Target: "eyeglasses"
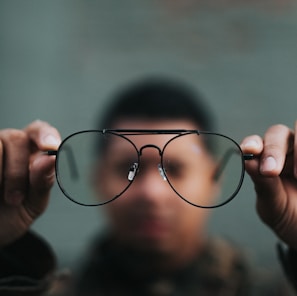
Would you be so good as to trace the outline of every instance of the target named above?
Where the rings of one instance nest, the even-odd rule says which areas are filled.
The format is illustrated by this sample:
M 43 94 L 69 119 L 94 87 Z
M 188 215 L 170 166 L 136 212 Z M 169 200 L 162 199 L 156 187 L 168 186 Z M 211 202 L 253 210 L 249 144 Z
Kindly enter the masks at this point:
M 195 130 L 168 130 L 107 129 L 103 130 L 89 130 L 77 132 L 64 139 L 57 150 L 48 150 L 47 155 L 56 155 L 56 178 L 59 186 L 66 197 L 78 204 L 86 206 L 100 206 L 115 200 L 125 193 L 132 184 L 138 182 L 139 187 L 148 176 L 157 175 L 161 179 L 157 182 L 165 182 L 181 199 L 194 206 L 204 208 L 213 208 L 221 206 L 232 200 L 238 193 L 242 185 L 245 172 L 245 161 L 253 158 L 253 154 L 244 154 L 237 143 L 231 138 L 221 134 Z M 145 141 L 148 137 L 152 144 Z M 126 196 L 122 198 L 130 198 Z

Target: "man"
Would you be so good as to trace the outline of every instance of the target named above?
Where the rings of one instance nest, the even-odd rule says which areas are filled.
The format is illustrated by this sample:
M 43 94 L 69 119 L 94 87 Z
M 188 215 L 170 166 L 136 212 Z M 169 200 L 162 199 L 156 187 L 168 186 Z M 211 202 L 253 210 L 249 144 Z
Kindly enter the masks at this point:
M 117 196 L 119 181 L 115 182 L 117 175 L 122 174 L 122 156 L 128 154 L 124 146 L 107 144 L 98 174 L 102 179 L 92 183 L 101 196 L 117 197 L 106 205 L 111 227 L 95 243 L 89 257 L 68 293 L 75 295 L 290 295 L 286 286 L 271 279 L 267 282 L 252 274 L 244 258 L 239 250 L 225 241 L 209 238 L 205 231 L 209 210 L 192 206 L 176 195 L 185 188 L 181 196 L 205 196 L 216 199 L 217 185 L 213 173 L 216 166 L 207 143 L 201 143 L 193 151 L 201 155 L 197 182 L 186 183 L 182 176 L 187 173 L 187 169 L 178 172 L 175 177 L 183 182 L 176 192 L 169 186 L 172 180 L 166 166 L 159 166 L 164 147 L 172 138 L 172 134 L 127 136 L 138 152 L 139 159 L 132 161 L 132 176 L 128 175 L 131 165 L 123 173 L 130 182 L 124 192 Z M 0 132 L 2 163 L 1 179 L 0 234 L 0 289 L 1 295 L 38 295 L 50 290 L 51 277 L 55 267 L 50 250 L 34 235 L 28 231 L 31 224 L 46 208 L 49 198 L 50 189 L 54 181 L 54 158 L 40 153 L 47 150 L 57 150 L 60 140 L 59 134 L 56 129 L 44 122 L 35 121 L 23 130 L 4 130 Z M 296 167 L 296 135 L 286 126 L 277 125 L 270 128 L 263 137 L 253 136 L 245 138 L 241 145 L 244 153 L 251 153 L 256 157 L 246 162 L 246 168 L 255 184 L 257 196 L 257 208 L 259 215 L 289 247 L 289 251 L 282 254 L 284 268 L 293 284 L 295 284 L 295 252 L 297 248 Z M 185 86 L 165 80 L 148 79 L 126 88 L 116 96 L 115 102 L 100 122 L 99 128 L 110 129 L 213 130 L 212 122 L 207 110 L 194 93 Z M 172 149 L 173 159 L 185 147 L 193 147 L 198 141 L 185 137 Z M 115 161 L 116 169 L 112 170 Z M 199 204 L 201 200 L 193 200 Z

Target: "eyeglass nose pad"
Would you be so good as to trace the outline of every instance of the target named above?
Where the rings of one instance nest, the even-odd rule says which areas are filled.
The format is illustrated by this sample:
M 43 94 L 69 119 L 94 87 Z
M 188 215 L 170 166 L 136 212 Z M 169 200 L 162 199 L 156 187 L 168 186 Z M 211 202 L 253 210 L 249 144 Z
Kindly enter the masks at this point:
M 130 168 L 128 174 L 128 180 L 132 182 L 134 179 L 136 175 L 138 168 L 139 164 L 138 166 L 138 163 L 133 163 L 133 164 Z
M 164 181 L 167 181 L 167 178 L 163 169 L 161 165 L 162 164 L 158 164 L 158 169 L 160 174 Z

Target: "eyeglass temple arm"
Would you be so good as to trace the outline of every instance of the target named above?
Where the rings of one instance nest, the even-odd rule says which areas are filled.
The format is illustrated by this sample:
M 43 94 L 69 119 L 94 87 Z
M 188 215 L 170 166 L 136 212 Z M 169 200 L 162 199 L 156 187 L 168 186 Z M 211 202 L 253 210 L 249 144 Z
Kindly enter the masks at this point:
M 70 170 L 70 174 L 71 178 L 75 180 L 79 178 L 78 168 L 75 159 L 73 151 L 71 147 L 67 145 L 63 145 L 63 150 L 65 150 L 66 154 L 67 161 L 69 165 Z M 56 156 L 58 155 L 58 151 L 56 150 L 50 150 L 46 151 L 47 155 L 52 156 Z
M 238 154 L 239 150 L 230 148 L 227 151 L 222 158 L 217 167 L 214 174 L 213 178 L 217 181 L 221 175 L 221 174 L 226 166 L 230 158 L 234 153 Z M 247 154 L 242 154 L 243 160 L 251 160 L 255 158 L 254 154 L 250 154 L 246 153 Z

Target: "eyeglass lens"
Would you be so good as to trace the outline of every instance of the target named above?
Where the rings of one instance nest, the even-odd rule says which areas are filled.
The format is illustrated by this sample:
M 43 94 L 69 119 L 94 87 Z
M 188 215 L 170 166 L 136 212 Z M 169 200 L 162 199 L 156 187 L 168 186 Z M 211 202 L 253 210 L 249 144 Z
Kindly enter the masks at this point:
M 137 147 L 133 141 L 136 137 L 145 137 L 145 135 L 137 135 L 132 138 L 114 133 L 103 133 L 99 131 L 88 131 L 74 134 L 64 140 L 59 148 L 56 161 L 57 180 L 64 194 L 74 202 L 84 205 L 100 205 L 111 201 L 122 195 L 142 173 L 145 174 L 147 162 L 142 159 L 146 156 L 141 153 L 141 147 Z M 160 182 L 168 182 L 168 188 L 174 191 L 176 196 L 195 206 L 204 207 L 215 207 L 226 203 L 236 195 L 241 185 L 244 173 L 242 153 L 238 145 L 231 139 L 221 135 L 210 133 L 187 133 L 178 135 L 173 135 L 164 147 L 160 147 L 160 153 L 156 171 L 160 173 Z M 213 188 L 208 191 L 204 188 Z

